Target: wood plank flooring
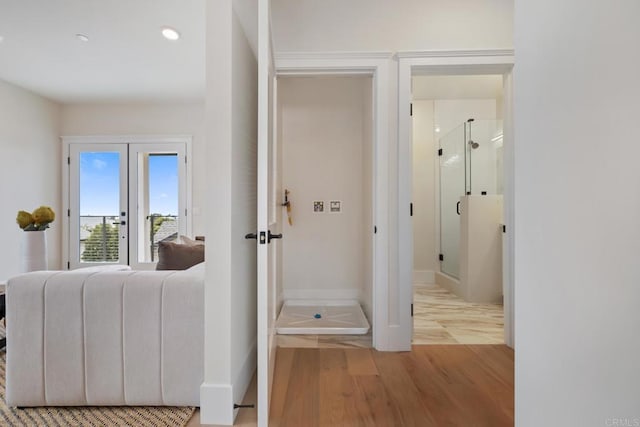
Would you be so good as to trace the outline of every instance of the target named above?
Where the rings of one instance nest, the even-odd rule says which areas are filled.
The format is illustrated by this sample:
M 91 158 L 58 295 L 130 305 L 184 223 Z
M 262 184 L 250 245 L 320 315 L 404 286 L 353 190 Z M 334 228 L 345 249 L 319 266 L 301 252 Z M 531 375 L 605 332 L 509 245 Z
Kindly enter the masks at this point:
M 378 352 L 372 349 L 300 348 L 279 348 L 276 363 L 275 379 L 272 397 L 270 425 L 275 426 L 485 426 L 497 427 L 513 425 L 513 387 L 514 381 L 513 366 L 514 356 L 512 350 L 503 345 L 431 345 L 413 347 L 413 351 L 402 353 Z

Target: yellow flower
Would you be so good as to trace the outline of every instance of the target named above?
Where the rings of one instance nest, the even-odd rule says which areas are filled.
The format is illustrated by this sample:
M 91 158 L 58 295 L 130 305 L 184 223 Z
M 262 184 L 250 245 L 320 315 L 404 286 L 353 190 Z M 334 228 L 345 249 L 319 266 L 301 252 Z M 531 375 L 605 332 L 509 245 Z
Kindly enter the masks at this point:
M 55 213 L 50 207 L 46 206 L 42 206 L 34 210 L 32 214 L 34 222 L 38 227 L 46 226 L 47 225 L 55 220 Z
M 16 221 L 21 229 L 25 228 L 34 222 L 32 215 L 28 212 L 20 210 L 17 215 Z

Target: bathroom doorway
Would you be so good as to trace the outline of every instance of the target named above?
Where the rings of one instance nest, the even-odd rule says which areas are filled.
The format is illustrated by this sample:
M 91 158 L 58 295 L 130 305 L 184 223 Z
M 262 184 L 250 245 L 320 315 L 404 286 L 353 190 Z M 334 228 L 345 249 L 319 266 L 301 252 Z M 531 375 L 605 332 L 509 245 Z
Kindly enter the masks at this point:
M 502 74 L 473 75 L 421 75 L 412 77 L 412 101 L 411 118 L 412 140 L 413 264 L 413 344 L 504 344 L 504 330 L 502 245 L 504 224 L 503 191 L 504 186 L 503 133 L 504 103 Z

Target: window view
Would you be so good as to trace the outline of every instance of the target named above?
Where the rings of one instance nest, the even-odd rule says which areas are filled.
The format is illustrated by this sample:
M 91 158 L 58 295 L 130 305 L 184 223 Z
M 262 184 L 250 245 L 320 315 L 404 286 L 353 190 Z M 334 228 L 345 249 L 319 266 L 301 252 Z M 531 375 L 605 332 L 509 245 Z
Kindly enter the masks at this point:
M 141 243 L 138 258 L 139 262 L 154 262 L 158 260 L 158 246 L 161 241 L 172 241 L 177 238 L 179 229 L 178 216 L 179 201 L 178 196 L 179 191 L 178 170 L 178 155 L 174 153 L 167 154 L 147 153 L 139 153 L 138 166 L 139 175 L 138 188 L 139 197 L 138 204 L 140 214 L 145 226 L 138 229 L 139 234 L 138 238 Z
M 79 232 L 80 258 L 81 262 L 119 262 L 120 208 L 120 152 L 81 152 L 80 157 L 80 211 Z

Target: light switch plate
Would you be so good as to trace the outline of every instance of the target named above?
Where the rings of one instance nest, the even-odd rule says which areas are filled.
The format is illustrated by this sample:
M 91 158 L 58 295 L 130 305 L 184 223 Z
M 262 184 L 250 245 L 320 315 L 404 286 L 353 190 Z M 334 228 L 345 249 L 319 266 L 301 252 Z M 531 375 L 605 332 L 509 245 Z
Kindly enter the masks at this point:
M 333 200 L 331 201 L 330 202 L 330 206 L 329 212 L 334 213 L 341 213 L 341 209 L 342 205 L 341 204 L 342 202 L 338 200 Z
M 324 211 L 324 201 L 314 201 L 313 204 L 313 212 L 316 213 L 323 213 Z

